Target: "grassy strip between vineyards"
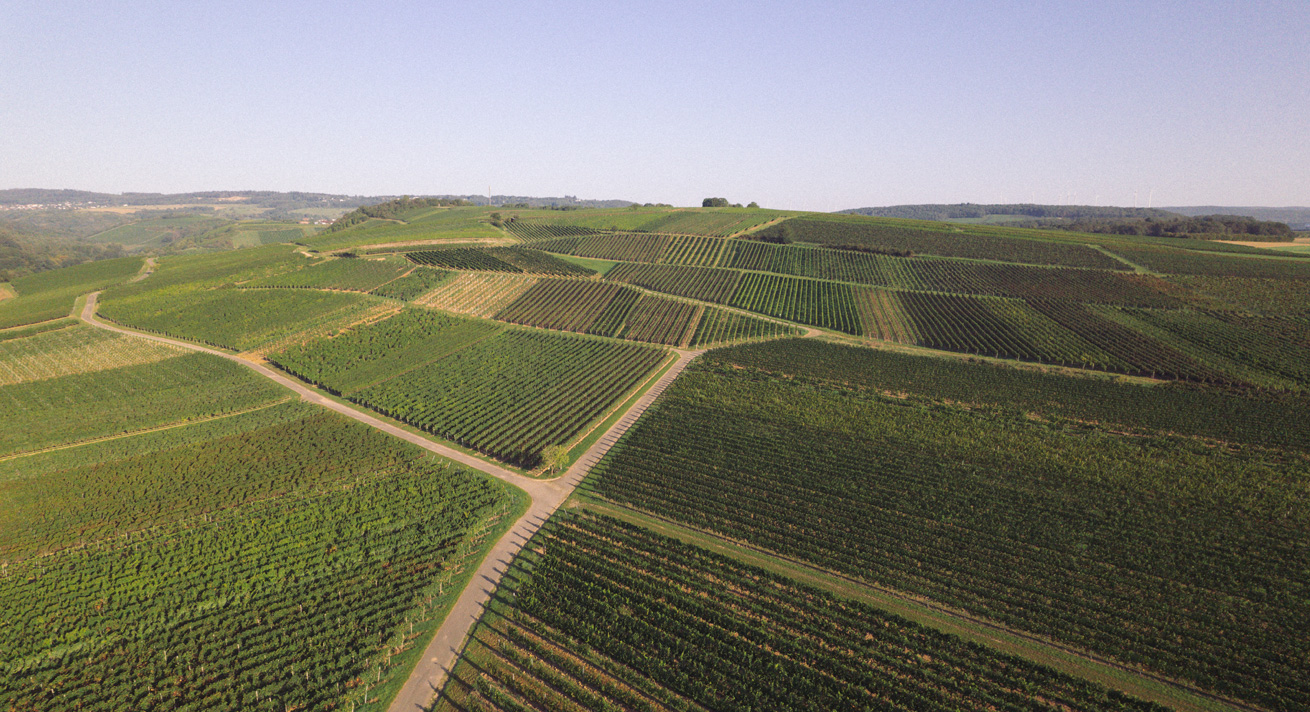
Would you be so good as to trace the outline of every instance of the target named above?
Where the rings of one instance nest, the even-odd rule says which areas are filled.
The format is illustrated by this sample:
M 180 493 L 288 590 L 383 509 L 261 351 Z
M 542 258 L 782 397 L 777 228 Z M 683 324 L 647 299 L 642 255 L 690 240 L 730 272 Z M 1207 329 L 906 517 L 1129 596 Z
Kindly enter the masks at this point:
M 980 407 L 973 401 L 917 399 L 912 386 L 890 395 L 811 381 L 807 364 L 824 362 L 799 351 L 785 374 L 765 373 L 737 356 L 790 343 L 775 342 L 708 353 L 689 368 L 594 470 L 596 492 L 608 499 L 881 585 L 933 600 L 978 616 L 1273 709 L 1298 710 L 1310 693 L 1296 671 L 1310 650 L 1303 570 L 1310 565 L 1303 543 L 1310 526 L 1303 451 L 1223 446 L 1158 431 L 1127 437 L 1111 426 L 1030 418 L 1027 412 Z M 1157 389 L 1135 391 L 1149 412 L 1164 412 L 1166 404 L 1149 404 Z M 1161 389 L 1158 396 L 1173 402 L 1187 392 Z M 1217 414 L 1231 403 L 1216 402 Z
M 982 705 L 995 710 L 1155 710 L 1161 707 L 929 628 L 854 600 L 835 597 L 817 588 L 611 518 L 575 511 L 555 515 L 524 549 L 471 638 L 435 710 L 620 709 L 661 710 L 842 709 L 942 711 Z
M 654 515 L 608 502 L 581 488 L 565 509 L 577 507 L 639 526 L 659 534 L 824 591 L 838 597 L 857 601 L 891 613 L 918 624 L 986 646 L 1006 655 L 1013 655 L 1136 697 L 1172 708 L 1180 712 L 1234 712 L 1250 709 L 1185 686 L 1091 657 L 1057 644 L 970 617 L 964 612 L 947 609 L 925 600 L 874 587 L 859 581 L 707 532 L 694 529 Z

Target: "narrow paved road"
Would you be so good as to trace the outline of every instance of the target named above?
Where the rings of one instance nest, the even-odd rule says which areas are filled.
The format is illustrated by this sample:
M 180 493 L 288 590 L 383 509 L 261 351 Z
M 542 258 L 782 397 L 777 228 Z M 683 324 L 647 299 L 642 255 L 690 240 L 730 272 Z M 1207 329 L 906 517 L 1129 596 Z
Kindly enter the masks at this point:
M 99 292 L 88 296 L 80 318 L 86 323 L 107 330 L 214 355 L 239 363 L 297 393 L 302 400 L 322 406 L 471 468 L 485 473 L 523 489 L 532 498 L 530 508 L 493 547 L 451 609 L 402 689 L 389 708 L 389 712 L 411 712 L 428 709 L 457 660 L 460 647 L 478 620 L 514 556 L 611 448 L 702 350 L 688 351 L 675 349 L 677 360 L 642 397 L 637 400 L 561 477 L 551 480 L 539 480 L 526 477 L 395 427 L 369 414 L 332 400 L 301 383 L 264 366 L 217 350 L 170 338 L 128 330 L 98 320 L 95 315 Z

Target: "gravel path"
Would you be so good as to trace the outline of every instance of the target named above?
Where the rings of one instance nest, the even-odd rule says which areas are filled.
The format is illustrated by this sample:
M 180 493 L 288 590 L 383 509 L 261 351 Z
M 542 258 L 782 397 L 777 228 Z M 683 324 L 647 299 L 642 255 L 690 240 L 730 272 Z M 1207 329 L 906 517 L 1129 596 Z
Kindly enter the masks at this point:
M 369 414 L 327 398 L 317 391 L 268 367 L 210 348 L 161 336 L 134 331 L 103 322 L 95 318 L 98 292 L 88 296 L 81 315 L 83 321 L 99 328 L 214 355 L 236 362 L 298 394 L 302 400 L 322 406 L 447 458 L 523 489 L 532 498 L 530 508 L 495 544 L 449 612 L 402 689 L 389 708 L 389 712 L 410 712 L 428 709 L 457 660 L 463 642 L 478 620 L 514 556 L 558 507 L 566 500 L 594 466 L 703 349 L 694 351 L 676 350 L 677 360 L 569 469 L 563 476 L 548 481 L 529 478 L 398 428 Z

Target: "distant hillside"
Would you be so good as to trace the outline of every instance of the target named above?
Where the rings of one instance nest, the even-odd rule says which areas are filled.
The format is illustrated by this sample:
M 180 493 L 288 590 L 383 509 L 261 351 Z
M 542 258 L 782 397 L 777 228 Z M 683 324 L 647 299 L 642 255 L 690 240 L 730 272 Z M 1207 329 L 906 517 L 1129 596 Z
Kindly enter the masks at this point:
M 982 219 L 991 216 L 1023 216 L 1039 219 L 1059 219 L 1166 218 L 1180 216 L 1165 209 L 1131 208 L 1107 206 L 1021 204 L 982 204 L 963 203 L 959 204 L 925 204 L 859 208 L 843 210 L 838 213 L 882 217 L 942 221 L 968 219 Z
M 551 197 L 538 197 L 503 195 L 493 195 L 489 198 L 485 195 L 444 195 L 440 196 L 420 196 L 424 197 L 446 199 L 458 199 L 475 206 L 497 206 L 521 208 L 621 208 L 633 205 L 633 201 L 614 199 L 599 200 L 593 199 L 580 199 L 575 196 Z
M 0 206 L 50 206 L 66 204 L 79 207 L 102 206 L 208 205 L 215 203 L 230 203 L 286 211 L 322 207 L 349 209 L 391 201 L 403 197 L 395 195 L 365 196 L 305 192 L 251 191 L 210 191 L 172 194 L 131 192 L 116 194 L 66 189 L 0 189 Z M 408 197 L 453 200 L 462 200 L 473 205 L 516 205 L 524 207 L 546 207 L 613 208 L 630 206 L 633 201 L 580 199 L 575 196 L 543 197 L 504 195 L 448 195 L 413 195 Z
M 907 205 L 845 210 L 839 213 L 879 217 L 957 222 L 1001 224 L 1014 227 L 1053 229 L 1090 233 L 1162 236 L 1199 239 L 1249 239 L 1275 241 L 1289 238 L 1293 229 L 1305 229 L 1305 223 L 1310 220 L 1310 209 L 1297 209 L 1209 207 L 1147 209 L 1104 206 L 1015 204 L 966 204 L 941 204 Z
M 44 236 L 27 233 L 7 224 L 0 223 L 0 282 L 8 282 L 30 274 L 79 264 L 90 261 L 120 257 L 125 253 L 120 245 L 112 244 L 103 245 L 87 244 L 66 240 L 51 239 Z
M 1287 223 L 1296 229 L 1306 230 L 1310 225 L 1310 207 L 1244 207 L 1222 206 L 1188 206 L 1184 207 L 1170 207 L 1164 209 L 1184 215 L 1190 216 L 1213 215 L 1217 214 L 1246 216 L 1261 220 Z

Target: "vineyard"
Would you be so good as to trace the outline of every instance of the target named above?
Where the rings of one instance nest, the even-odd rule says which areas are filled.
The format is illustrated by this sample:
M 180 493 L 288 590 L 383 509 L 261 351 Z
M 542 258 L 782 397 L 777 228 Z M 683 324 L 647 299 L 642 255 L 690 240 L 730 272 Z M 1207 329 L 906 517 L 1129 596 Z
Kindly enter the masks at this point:
M 849 389 L 868 394 L 895 394 L 927 403 L 964 403 L 1034 419 L 1067 421 L 1072 424 L 1100 424 L 1112 431 L 1130 431 L 1143 434 L 1175 434 L 1278 449 L 1310 450 L 1310 421 L 1296 415 L 1310 406 L 1305 396 L 1284 394 L 1240 395 L 1222 391 L 1205 390 L 1182 384 L 1142 385 L 1101 378 L 1064 376 L 1032 368 L 915 355 L 808 340 L 791 339 L 708 352 L 699 361 L 706 370 L 745 368 L 831 388 Z
M 589 330 L 624 287 L 612 284 L 579 280 L 543 279 L 532 286 L 514 301 L 495 315 L 496 319 L 522 325 L 581 333 Z
M 515 301 L 537 283 L 539 278 L 491 273 L 460 273 L 451 280 L 442 284 L 432 291 L 414 299 L 414 304 L 482 318 L 488 318 L 498 313 Z
M 1035 361 L 1065 363 L 1065 358 L 1078 355 L 1090 356 L 1086 344 L 1078 344 L 1076 337 L 1051 322 L 1049 330 L 1025 329 L 1042 316 L 1028 309 L 1022 303 L 934 293 L 903 292 L 896 295 L 908 319 L 914 324 L 918 344 L 940 349 Z M 1062 345 L 1058 340 L 1060 336 L 1065 337 Z M 1103 366 L 1104 362 L 1091 362 Z
M 855 304 L 853 288 L 844 284 L 756 273 L 745 273 L 741 279 L 731 302 L 732 306 L 791 321 L 861 335 L 863 330 Z
M 903 227 L 880 221 L 849 221 L 833 219 L 818 220 L 794 218 L 756 232 L 751 238 L 777 238 L 800 242 L 827 245 L 846 245 L 937 256 L 995 260 L 1032 264 L 1117 270 L 1128 269 L 1124 264 L 1088 246 L 1021 237 L 1009 237 L 965 232 L 956 227 L 949 230 Z
M 1069 302 L 1029 300 L 1029 306 L 1103 351 L 1118 359 L 1125 365 L 1124 372 L 1139 375 L 1204 382 L 1233 383 L 1235 379 L 1203 364 L 1173 347 L 1109 319 L 1086 306 Z
M 741 273 L 731 270 L 689 266 L 659 265 L 623 263 L 612 268 L 606 275 L 606 279 L 631 284 L 655 291 L 705 301 L 725 303 L 731 298 Z
M 306 265 L 307 259 L 290 246 L 278 244 L 264 247 L 211 254 L 172 256 L 160 259 L 157 267 L 148 279 L 108 289 L 101 300 L 102 304 L 117 301 L 130 301 L 164 291 L 191 291 L 238 284 L 266 278 L 300 269 Z
M 611 260 L 642 262 L 659 262 L 668 250 L 673 240 L 670 236 L 654 234 L 606 234 L 580 238 L 570 254 L 575 256 Z M 553 243 L 547 243 L 540 248 L 552 252 Z
M 1226 312 L 1206 312 L 1187 310 L 1120 309 L 1105 310 L 1106 316 L 1131 326 L 1142 332 L 1158 331 L 1162 336 L 1199 360 L 1212 365 L 1226 373 L 1239 374 L 1241 380 L 1271 388 L 1302 388 L 1310 386 L 1310 362 L 1305 358 L 1310 345 L 1310 327 L 1298 327 L 1292 322 L 1269 319 L 1263 321 Z M 1260 325 L 1276 327 L 1270 331 L 1261 331 Z
M 716 264 L 723 249 L 729 242 L 724 240 L 704 237 L 681 236 L 672 238 L 664 256 L 664 262 L 671 264 L 710 267 Z
M 495 710 L 837 710 L 949 710 L 985 708 L 1011 710 L 1143 710 L 1162 709 L 1017 658 L 1005 656 L 861 604 L 846 601 L 712 553 L 609 518 L 575 514 L 557 516 L 533 539 L 534 560 L 515 564 L 513 590 L 503 594 L 482 621 L 434 709 L 439 712 Z
M 588 338 L 509 329 L 440 359 L 353 394 L 351 399 L 394 418 L 457 443 L 526 468 L 537 467 L 546 448 L 567 443 L 590 422 L 603 413 L 665 359 L 665 352 L 655 348 Z
M 409 266 L 393 262 L 369 259 L 346 258 L 330 260 L 293 272 L 250 282 L 242 286 L 251 287 L 278 287 L 327 289 L 347 291 L 370 292 L 408 272 Z
M 787 215 L 776 210 L 739 209 L 718 209 L 594 210 L 558 213 L 547 216 L 527 218 L 510 223 L 510 230 L 515 234 L 531 229 L 528 223 L 547 229 L 590 230 L 616 232 L 660 233 L 679 235 L 696 235 L 714 237 L 727 237 Z
M 1299 602 L 1310 592 L 1301 571 L 1310 563 L 1310 553 L 1298 544 L 1310 533 L 1310 520 L 1297 461 L 1277 453 L 1221 451 L 1183 437 L 1123 438 L 1113 432 L 1051 426 L 1015 415 L 945 403 L 932 408 L 875 393 L 810 388 L 799 382 L 715 365 L 713 361 L 687 370 L 597 469 L 596 492 L 613 500 L 817 565 L 933 600 L 1284 711 L 1310 704 L 1310 687 L 1296 671 L 1310 650 L 1304 631 L 1310 616 Z M 796 361 L 789 370 L 804 378 L 810 369 Z M 786 346 L 782 344 L 742 347 L 734 353 Z
M 576 280 L 542 279 L 493 317 L 497 320 L 534 327 L 590 334 L 674 346 L 687 346 L 698 331 L 700 316 L 710 310 L 690 303 L 642 293 L 632 288 L 611 283 Z M 750 321 L 734 321 L 729 332 L 749 331 L 753 337 L 786 332 L 784 327 L 761 326 L 762 321 L 741 317 Z M 687 271 L 692 280 L 699 280 L 703 273 L 716 273 L 721 271 L 702 268 L 640 265 L 619 265 L 615 271 L 628 267 Z M 619 275 L 626 281 L 640 276 L 626 272 Z
M 186 352 L 175 347 L 128 336 L 108 333 L 88 326 L 74 326 L 25 338 L 0 341 L 0 386 L 29 382 L 159 361 L 179 356 Z
M 1168 294 L 1172 286 L 1155 277 L 1095 270 L 971 263 L 946 260 L 885 258 L 891 286 L 913 289 L 981 295 L 1064 300 L 1160 307 L 1179 306 L 1179 301 Z
M 0 632 L 0 649 L 7 651 L 0 680 L 0 704 L 13 710 L 190 708 L 211 710 L 280 709 L 384 709 L 378 689 L 403 676 L 472 569 L 466 562 L 496 536 L 516 505 L 506 486 L 424 459 L 416 448 L 334 415 L 316 414 L 306 406 L 290 404 L 261 412 L 128 439 L 145 447 L 122 452 L 124 439 L 80 448 L 80 460 L 70 467 L 64 451 L 35 457 L 52 461 L 42 477 L 14 481 L 28 499 L 31 513 L 7 513 L 1 529 L 8 559 L 0 585 L 0 603 L 8 615 L 41 625 L 7 626 Z M 38 558 L 15 560 L 13 554 L 81 543 L 90 544 Z
M 690 347 L 698 347 L 714 344 L 728 344 L 737 342 L 799 335 L 801 330 L 794 327 L 745 315 L 719 308 L 709 307 L 705 309 L 690 343 Z
M 565 276 L 590 276 L 596 272 L 573 262 L 563 260 L 541 251 L 514 247 L 498 247 L 485 250 L 491 255 L 515 266 L 524 272 L 530 273 Z
M 311 403 L 235 361 L 93 327 L 69 316 L 78 297 L 100 289 L 100 316 L 127 326 L 240 352 L 350 403 L 442 440 L 491 473 L 492 458 L 531 478 L 574 459 L 593 465 L 581 490 L 548 520 L 509 567 L 435 708 L 515 712 L 671 710 L 1144 710 L 1188 697 L 1201 709 L 1310 710 L 1310 417 L 1310 261 L 1219 242 L 741 209 L 457 207 L 404 200 L 359 213 L 327 232 L 272 223 L 214 233 L 201 254 L 165 254 L 143 279 L 140 258 L 99 261 L 0 284 L 0 602 L 12 624 L 0 628 L 0 709 L 384 710 L 491 546 L 527 508 L 528 496 L 372 427 Z M 557 505 L 577 480 L 524 483 L 537 511 Z M 971 644 L 856 601 L 915 611 L 915 620 L 970 633 Z M 658 375 L 649 409 L 621 412 Z M 656 534 L 656 529 L 740 557 L 734 560 Z M 265 242 L 291 235 L 315 248 Z M 580 457 L 594 441 L 612 449 Z
M 267 355 L 268 360 L 303 380 L 323 387 L 336 394 L 347 394 L 440 359 L 496 333 L 503 327 L 488 322 L 449 316 L 417 309 L 406 309 L 391 318 L 360 327 L 338 336 L 297 345 L 283 351 Z
M 138 272 L 144 262 L 139 258 L 119 258 L 88 263 L 68 268 L 42 272 L 14 280 L 11 286 L 18 296 L 0 300 L 0 329 L 36 323 L 69 316 L 76 297 L 126 281 Z
M 433 290 L 452 277 L 453 273 L 441 270 L 417 267 L 404 276 L 374 289 L 371 293 L 377 296 L 387 297 L 407 301 L 412 301 Z
M 511 234 L 527 242 L 550 240 L 562 237 L 597 234 L 602 231 L 596 229 L 576 226 L 544 224 L 530 221 L 512 220 L 506 224 L 506 230 Z
M 1169 277 L 1168 281 L 1212 300 L 1211 305 L 1223 308 L 1235 308 L 1278 316 L 1299 314 L 1310 317 L 1310 280 L 1285 280 L 1262 278 L 1248 278 L 1187 275 Z
M 160 361 L 0 386 L 0 411 L 5 413 L 6 428 L 0 431 L 0 456 L 148 428 L 257 407 L 285 397 L 285 393 L 263 379 L 257 379 L 239 365 L 207 355 L 187 354 Z M 0 358 L 0 370 L 10 361 Z
M 735 241 L 726 267 L 907 289 L 996 296 L 1067 299 L 1077 301 L 1153 306 L 1175 306 L 1179 302 L 1168 295 L 1171 286 L 1156 278 L 1098 270 L 964 262 L 952 260 L 896 257 L 840 250 Z
M 1199 254 L 1195 251 L 1174 249 L 1144 245 L 1132 246 L 1113 245 L 1109 248 L 1116 254 L 1156 272 L 1184 275 L 1254 279 L 1310 280 L 1310 262 L 1303 260 Z
M 888 272 L 889 258 L 879 255 L 848 251 L 779 245 L 743 240 L 731 241 L 728 257 L 724 260 L 726 267 L 791 275 L 881 285 L 892 285 L 892 279 Z
M 67 328 L 78 323 L 75 319 L 69 317 L 48 321 L 26 326 L 12 327 L 0 331 L 0 341 L 25 338 L 39 334 Z
M 643 294 L 627 315 L 622 337 L 630 340 L 674 346 L 686 346 L 694 332 L 697 323 L 704 309 L 691 303 L 681 302 Z
M 519 273 L 524 272 L 519 267 L 493 256 L 485 251 L 472 248 L 450 248 L 448 249 L 412 252 L 406 253 L 406 258 L 419 265 L 456 270 L 468 270 Z
M 487 212 L 480 209 L 455 207 L 411 211 L 398 217 L 407 222 L 371 218 L 342 229 L 328 230 L 301 241 L 319 252 L 375 245 L 393 245 L 406 242 L 462 242 L 505 239 L 505 234 L 487 222 Z
M 456 270 L 469 270 L 514 273 L 528 273 L 567 276 L 590 276 L 594 271 L 571 262 L 559 259 L 543 252 L 518 248 L 448 248 L 439 250 L 415 251 L 406 253 L 406 257 L 416 264 Z
M 344 319 L 368 305 L 367 298 L 354 294 L 300 290 L 250 290 L 217 289 L 172 293 L 165 291 L 128 300 L 103 303 L 99 310 L 102 315 L 118 323 L 148 331 L 177 336 L 215 346 L 237 350 L 249 349 L 302 329 L 319 321 Z

